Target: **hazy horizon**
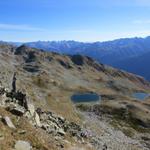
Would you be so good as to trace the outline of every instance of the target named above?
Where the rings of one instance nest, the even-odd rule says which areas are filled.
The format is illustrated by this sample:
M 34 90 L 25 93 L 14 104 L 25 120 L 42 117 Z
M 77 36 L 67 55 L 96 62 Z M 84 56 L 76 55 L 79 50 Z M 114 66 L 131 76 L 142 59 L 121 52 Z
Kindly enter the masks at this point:
M 64 39 L 60 40 L 43 40 L 29 41 L 15 41 L 11 40 L 13 41 L 9 41 L 5 40 L 7 41 L 0 39 L 1 42 L 6 42 L 10 43 L 8 42 L 17 43 L 22 43 L 37 42 L 51 42 L 55 41 L 55 42 L 70 41 L 80 42 L 87 43 L 102 42 L 106 42 L 118 40 L 125 39 L 141 38 L 143 38 L 144 39 L 150 36 L 136 37 L 137 36 L 133 37 L 122 37 L 108 40 L 101 41 L 103 40 L 99 41 L 85 41 L 73 40 L 69 39 L 71 40 L 62 40 Z

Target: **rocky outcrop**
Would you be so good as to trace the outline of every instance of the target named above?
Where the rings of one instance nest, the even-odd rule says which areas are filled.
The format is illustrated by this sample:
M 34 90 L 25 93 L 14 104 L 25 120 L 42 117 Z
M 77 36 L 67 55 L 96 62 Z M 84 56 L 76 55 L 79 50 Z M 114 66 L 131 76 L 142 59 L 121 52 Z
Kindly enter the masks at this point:
M 58 61 L 60 64 L 61 65 L 65 68 L 67 69 L 71 69 L 72 67 L 69 63 L 62 60 L 58 60 Z
M 88 131 L 84 130 L 81 126 L 77 125 L 76 123 L 67 121 L 66 119 L 51 112 L 47 112 L 41 111 L 39 114 L 41 122 L 42 128 L 47 131 L 47 132 L 52 134 L 56 136 L 66 136 L 64 135 L 69 134 L 71 136 L 75 137 L 79 140 L 82 140 L 82 138 L 87 138 L 88 136 Z
M 72 62 L 76 65 L 82 66 L 84 63 L 84 57 L 80 55 L 73 55 L 71 58 Z
M 0 107 L 4 107 L 6 110 L 19 117 L 25 117 L 31 125 L 36 126 L 34 127 L 40 128 L 46 131 L 46 133 L 50 134 L 56 137 L 63 137 L 66 135 L 73 137 L 74 137 L 79 141 L 84 141 L 82 140 L 88 138 L 88 131 L 84 129 L 84 128 L 73 122 L 70 122 L 68 121 L 64 118 L 50 111 L 44 111 L 40 108 L 37 108 L 37 110 L 31 101 L 26 98 L 28 97 L 18 96 L 17 93 L 17 92 L 12 94 L 4 89 L 4 92 L 2 92 L 1 96 L 5 95 L 5 101 L 3 101 L 3 105 L 0 105 Z M 15 129 L 17 129 L 16 128 L 9 117 L 5 116 L 7 117 L 4 117 L 4 121 L 10 128 Z M 19 92 L 19 95 L 26 95 L 25 93 Z M 25 103 L 20 102 L 20 101 L 24 101 L 25 98 Z M 16 150 L 18 150 L 17 147 Z M 19 145 L 21 144 L 16 144 Z
M 26 109 L 23 107 L 17 104 L 11 103 L 9 104 L 8 105 L 6 109 L 13 114 L 17 116 L 23 116 L 24 112 L 25 114 Z
M 37 127 L 41 127 L 41 124 L 39 115 L 37 113 L 33 104 L 29 102 L 27 102 L 27 110 L 25 114 L 23 115 L 28 118 L 31 124 Z
M 23 45 L 17 48 L 16 49 L 14 53 L 16 55 L 22 55 L 27 54 L 30 49 L 31 51 L 31 48 L 26 47 L 28 46 Z
M 35 73 L 39 72 L 40 71 L 40 67 L 38 65 L 34 64 L 30 65 L 32 64 L 25 64 L 23 67 L 24 70 L 28 72 Z

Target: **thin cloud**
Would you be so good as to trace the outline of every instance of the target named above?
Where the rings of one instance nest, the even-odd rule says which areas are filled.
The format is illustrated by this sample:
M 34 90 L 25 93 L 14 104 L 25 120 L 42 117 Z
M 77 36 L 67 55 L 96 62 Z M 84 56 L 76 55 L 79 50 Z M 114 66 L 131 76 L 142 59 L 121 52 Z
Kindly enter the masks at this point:
M 80 29 L 74 29 L 72 30 L 63 30 L 51 31 L 49 30 L 50 33 L 68 33 L 66 34 L 75 33 L 89 33 L 96 32 L 94 30 L 90 30 Z
M 104 41 L 109 39 L 112 40 L 112 39 L 125 38 L 140 37 L 145 37 L 150 35 L 150 30 L 140 30 L 138 31 L 133 31 L 125 32 L 113 33 L 115 32 L 104 34 L 106 33 L 102 34 L 104 35 L 102 36 Z
M 0 30 L 14 30 L 27 31 L 46 31 L 44 29 L 30 26 L 28 25 L 22 25 L 10 24 L 6 24 L 0 23 Z
M 150 24 L 150 19 L 146 20 L 135 20 L 134 19 L 133 24 L 137 24 L 141 25 L 146 24 Z
M 114 4 L 122 6 L 134 6 L 145 7 L 149 7 L 150 5 L 150 0 L 124 0 L 126 1 L 119 0 L 110 0 L 110 2 L 113 2 L 114 1 Z
M 150 0 L 135 0 L 137 5 L 142 6 L 147 6 L 145 7 L 150 6 Z
M 52 30 L 41 28 L 39 28 L 27 25 L 23 25 L 11 24 L 6 24 L 0 23 L 0 30 L 4 30 L 15 31 L 34 31 L 41 32 L 45 33 L 45 32 L 50 34 L 53 33 L 57 33 L 55 34 L 60 33 L 85 33 L 94 32 L 91 30 L 80 29 L 66 30 Z

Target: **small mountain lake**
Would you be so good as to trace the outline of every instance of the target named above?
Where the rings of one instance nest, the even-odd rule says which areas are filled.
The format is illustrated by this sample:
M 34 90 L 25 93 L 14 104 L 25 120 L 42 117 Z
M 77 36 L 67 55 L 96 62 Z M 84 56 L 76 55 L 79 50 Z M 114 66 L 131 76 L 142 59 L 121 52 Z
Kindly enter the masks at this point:
M 145 100 L 148 96 L 149 98 L 150 94 L 146 93 L 138 92 L 136 93 L 135 94 L 134 92 L 133 97 L 139 100 Z
M 101 96 L 95 93 L 75 93 L 75 94 L 71 96 L 71 100 L 75 103 L 90 102 L 97 102 L 101 100 Z

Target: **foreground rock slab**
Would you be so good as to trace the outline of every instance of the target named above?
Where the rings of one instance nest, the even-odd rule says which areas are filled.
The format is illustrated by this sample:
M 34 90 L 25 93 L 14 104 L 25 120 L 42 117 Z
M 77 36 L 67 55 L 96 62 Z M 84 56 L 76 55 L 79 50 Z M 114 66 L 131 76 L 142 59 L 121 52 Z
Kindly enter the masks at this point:
M 40 119 L 38 114 L 35 112 L 35 119 L 36 125 L 37 127 L 41 127 Z
M 19 141 L 16 142 L 15 146 L 15 150 L 31 150 L 32 148 L 32 147 L 29 142 L 19 140 Z
M 13 129 L 17 129 L 16 128 L 9 117 L 7 116 L 5 117 L 4 118 L 5 123 L 9 126 L 7 127 L 9 127 Z

